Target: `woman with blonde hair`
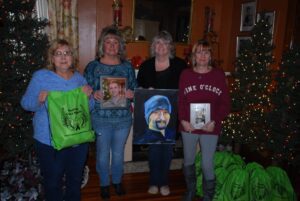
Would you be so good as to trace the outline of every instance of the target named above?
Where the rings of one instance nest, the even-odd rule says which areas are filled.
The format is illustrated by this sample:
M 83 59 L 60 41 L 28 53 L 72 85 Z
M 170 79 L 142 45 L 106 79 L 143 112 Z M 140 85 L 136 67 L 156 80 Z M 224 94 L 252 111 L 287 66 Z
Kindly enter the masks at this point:
M 92 124 L 96 134 L 96 146 L 97 150 L 96 157 L 96 169 L 100 179 L 101 195 L 102 199 L 106 200 L 110 198 L 110 171 L 112 176 L 112 183 L 116 194 L 120 196 L 124 195 L 125 191 L 122 184 L 123 169 L 124 153 L 125 145 L 132 123 L 132 114 L 129 103 L 133 98 L 134 94 L 133 91 L 137 84 L 134 70 L 129 62 L 125 58 L 125 43 L 119 30 L 115 26 L 110 26 L 103 29 L 98 42 L 98 54 L 95 60 L 91 61 L 87 66 L 85 70 L 84 75 L 88 82 L 92 87 L 94 92 L 93 96 L 95 100 L 95 106 L 92 112 Z M 125 93 L 125 97 L 127 100 L 127 104 L 123 107 L 107 108 L 103 107 L 104 91 L 100 87 L 100 76 L 113 77 L 118 77 L 127 80 L 127 87 Z
M 183 168 L 187 189 L 182 201 L 193 201 L 196 191 L 196 185 L 195 160 L 197 143 L 200 143 L 201 151 L 201 167 L 203 174 L 203 201 L 211 201 L 213 198 L 216 184 L 215 177 L 213 159 L 218 139 L 221 132 L 221 121 L 229 114 L 230 108 L 230 101 L 228 89 L 224 72 L 220 69 L 213 67 L 211 62 L 212 52 L 210 44 L 205 40 L 199 40 L 194 45 L 192 51 L 192 68 L 187 69 L 182 72 L 179 83 L 179 97 L 178 112 L 180 124 L 180 128 L 183 141 L 184 153 L 184 166 Z M 210 120 L 205 122 L 203 127 L 195 129 L 196 126 L 191 123 L 190 115 L 191 111 L 190 106 L 193 103 L 200 104 L 204 103 L 210 105 Z
M 88 96 L 90 96 L 93 90 L 88 86 L 84 77 L 78 72 L 76 70 L 73 64 L 74 60 L 73 51 L 69 42 L 63 39 L 59 39 L 52 43 L 48 51 L 48 58 L 49 64 L 47 68 L 39 70 L 34 73 L 25 93 L 22 98 L 21 103 L 22 107 L 26 110 L 34 112 L 33 120 L 34 136 L 35 144 L 34 144 L 43 178 L 43 185 L 45 193 L 45 197 L 46 201 L 60 201 L 64 200 L 69 201 L 80 201 L 80 191 L 82 179 L 82 175 L 88 151 L 88 143 L 86 143 L 58 150 L 55 150 L 51 142 L 51 134 L 48 115 L 47 96 L 50 91 L 68 91 L 82 86 L 82 91 Z M 62 187 L 65 186 L 65 191 Z M 62 184 L 64 180 L 65 185 Z

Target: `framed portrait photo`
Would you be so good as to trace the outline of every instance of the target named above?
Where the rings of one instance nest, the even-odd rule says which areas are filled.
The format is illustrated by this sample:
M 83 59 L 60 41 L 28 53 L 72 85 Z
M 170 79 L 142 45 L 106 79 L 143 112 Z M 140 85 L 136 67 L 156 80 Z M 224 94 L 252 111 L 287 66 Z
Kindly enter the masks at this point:
M 251 31 L 255 23 L 256 15 L 256 2 L 254 1 L 252 2 L 247 2 L 242 4 L 241 7 L 241 12 L 240 27 L 240 31 Z
M 272 35 L 272 37 L 274 33 L 275 21 L 275 11 L 270 11 L 272 12 L 266 12 L 264 13 L 265 17 L 265 19 L 268 23 L 270 26 L 270 32 Z M 257 16 L 257 22 L 260 21 L 261 17 L 261 13 L 258 13 Z
M 236 57 L 240 56 L 241 50 L 245 48 L 248 45 L 246 44 L 251 42 L 251 37 L 247 36 L 238 36 L 236 40 Z
M 190 106 L 190 122 L 193 126 L 196 129 L 200 129 L 207 123 L 211 120 L 211 111 L 210 104 L 208 103 L 191 103 Z
M 176 135 L 177 131 L 177 96 L 178 90 L 170 89 L 135 89 L 134 96 L 134 112 L 133 135 L 133 144 L 137 145 L 146 144 L 175 144 Z
M 100 89 L 103 93 L 103 100 L 101 100 L 100 105 L 102 109 L 111 109 L 115 108 L 117 109 L 124 108 L 128 106 L 129 102 L 125 96 L 125 94 L 127 86 L 127 79 L 123 77 L 111 76 L 101 76 L 100 79 Z

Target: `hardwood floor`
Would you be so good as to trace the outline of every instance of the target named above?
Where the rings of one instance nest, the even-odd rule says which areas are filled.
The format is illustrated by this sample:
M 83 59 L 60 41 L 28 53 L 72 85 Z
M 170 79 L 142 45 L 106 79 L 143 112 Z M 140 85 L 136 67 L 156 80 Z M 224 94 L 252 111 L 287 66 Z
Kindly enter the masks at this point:
M 127 193 L 123 196 L 118 196 L 116 195 L 112 186 L 110 190 L 111 194 L 111 201 L 116 201 L 120 200 L 125 201 L 148 201 L 152 200 L 159 201 L 177 201 L 181 200 L 181 198 L 185 190 L 185 185 L 183 175 L 181 170 L 171 170 L 170 173 L 170 186 L 171 194 L 168 196 L 161 196 L 160 194 L 152 195 L 147 193 L 148 187 L 148 180 L 149 176 L 148 172 L 140 173 L 130 173 L 124 174 L 123 183 Z M 82 201 L 101 201 L 100 192 L 99 181 L 98 176 L 95 170 L 95 163 L 90 161 L 89 162 L 90 173 L 89 176 L 89 180 L 86 186 L 82 190 Z

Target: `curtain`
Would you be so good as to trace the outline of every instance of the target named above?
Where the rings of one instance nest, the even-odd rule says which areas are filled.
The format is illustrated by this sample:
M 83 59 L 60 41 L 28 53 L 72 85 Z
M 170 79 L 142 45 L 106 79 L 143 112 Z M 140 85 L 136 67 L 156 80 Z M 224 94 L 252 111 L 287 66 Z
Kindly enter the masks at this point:
M 78 25 L 77 4 L 77 0 L 48 0 L 49 18 L 50 23 L 49 32 L 49 37 L 50 41 L 63 38 L 68 40 L 71 43 L 74 50 L 74 56 L 76 59 L 76 64 L 74 65 L 78 64 L 78 43 Z

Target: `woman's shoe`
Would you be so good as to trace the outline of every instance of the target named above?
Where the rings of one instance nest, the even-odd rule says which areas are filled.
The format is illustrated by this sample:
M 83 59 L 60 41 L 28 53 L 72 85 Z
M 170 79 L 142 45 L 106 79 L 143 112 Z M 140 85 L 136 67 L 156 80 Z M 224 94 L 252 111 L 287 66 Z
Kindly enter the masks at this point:
M 164 186 L 160 187 L 160 191 L 161 195 L 166 196 L 168 196 L 170 194 L 170 190 L 169 186 L 165 185 L 167 186 Z
M 110 197 L 109 186 L 101 186 L 101 194 L 100 194 L 102 199 L 104 200 L 108 200 Z
M 159 191 L 157 186 L 153 185 L 154 186 L 150 186 L 148 190 L 148 193 L 151 194 L 157 194 L 158 192 Z
M 113 185 L 115 189 L 116 194 L 120 196 L 127 194 L 126 193 L 124 189 L 123 188 L 122 184 L 120 183 L 118 184 L 113 184 Z

